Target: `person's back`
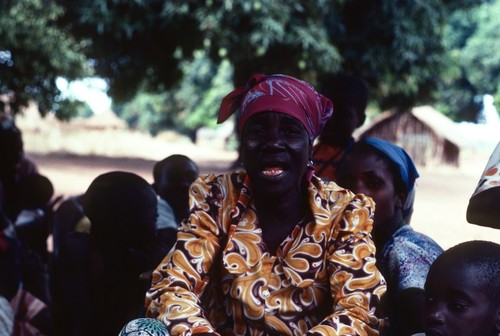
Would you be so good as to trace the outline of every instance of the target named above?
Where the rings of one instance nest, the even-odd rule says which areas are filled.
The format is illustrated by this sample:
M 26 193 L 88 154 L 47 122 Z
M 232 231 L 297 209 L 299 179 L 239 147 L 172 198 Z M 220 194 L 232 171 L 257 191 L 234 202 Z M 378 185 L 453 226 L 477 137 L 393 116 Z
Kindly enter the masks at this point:
M 142 178 L 132 173 L 124 172 L 110 172 L 99 176 L 90 185 L 83 198 L 83 208 L 91 223 L 90 234 L 78 232 L 69 233 L 62 240 L 59 256 L 59 285 L 63 287 L 61 297 L 62 309 L 72 312 L 67 326 L 61 330 L 61 334 L 81 333 L 91 335 L 116 335 L 127 321 L 142 316 L 145 293 L 149 285 L 148 281 L 141 280 L 140 275 L 151 270 L 161 261 L 165 251 L 157 248 L 155 223 L 156 217 L 156 196 L 151 186 Z
M 425 285 L 426 304 L 425 313 L 425 335 L 464 336 L 496 336 L 500 334 L 500 245 L 494 242 L 482 241 L 469 241 L 457 245 L 447 250 L 440 255 L 431 266 Z
M 328 97 L 332 100 L 334 107 L 334 111 L 332 115 L 325 125 L 313 149 L 313 161 L 315 170 L 315 174 L 325 180 L 331 181 L 335 179 L 335 171 L 346 150 L 350 148 L 354 142 L 353 136 L 353 132 L 365 122 L 365 110 L 367 105 L 368 95 L 368 91 L 366 85 L 360 80 L 349 75 L 340 73 L 340 74 L 326 76 L 320 80 L 320 90 L 322 94 Z
M 54 212 L 53 219 L 52 234 L 53 256 L 56 260 L 58 256 L 59 247 L 62 240 L 67 234 L 76 230 L 79 222 L 86 218 L 83 209 L 82 200 L 83 194 L 67 197 L 62 201 Z

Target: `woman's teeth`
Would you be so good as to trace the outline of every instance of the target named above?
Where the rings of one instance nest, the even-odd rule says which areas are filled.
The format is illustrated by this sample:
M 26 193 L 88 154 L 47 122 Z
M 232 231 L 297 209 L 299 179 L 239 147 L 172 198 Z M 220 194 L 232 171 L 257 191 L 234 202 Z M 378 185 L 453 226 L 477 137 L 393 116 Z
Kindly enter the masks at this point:
M 262 173 L 267 176 L 277 176 L 284 172 L 282 168 L 267 168 L 263 170 L 262 169 Z

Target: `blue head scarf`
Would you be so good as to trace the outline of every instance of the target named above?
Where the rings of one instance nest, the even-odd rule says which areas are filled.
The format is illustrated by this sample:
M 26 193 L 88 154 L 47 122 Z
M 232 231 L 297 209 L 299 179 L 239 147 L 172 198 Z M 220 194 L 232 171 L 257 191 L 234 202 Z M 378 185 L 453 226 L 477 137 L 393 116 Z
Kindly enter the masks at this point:
M 406 217 L 412 213 L 415 194 L 414 185 L 415 185 L 415 181 L 419 176 L 418 172 L 411 157 L 402 148 L 387 141 L 379 138 L 368 137 L 359 141 L 360 143 L 364 143 L 376 149 L 388 158 L 398 169 L 401 178 L 406 188 L 408 194 L 403 209 L 404 217 Z

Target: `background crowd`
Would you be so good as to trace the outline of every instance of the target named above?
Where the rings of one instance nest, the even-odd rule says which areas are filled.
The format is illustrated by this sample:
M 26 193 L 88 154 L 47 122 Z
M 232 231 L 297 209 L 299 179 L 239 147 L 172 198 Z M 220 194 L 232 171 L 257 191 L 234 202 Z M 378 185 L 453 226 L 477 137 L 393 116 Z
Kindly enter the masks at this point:
M 55 197 L 53 185 L 24 154 L 22 134 L 11 119 L 2 120 L 0 132 L 0 199 L 1 203 L 0 266 L 1 322 L 7 335 L 116 335 L 127 322 L 146 316 L 161 320 L 171 334 L 301 334 L 310 333 L 357 335 L 411 335 L 424 332 L 428 335 L 497 335 L 500 331 L 499 245 L 495 242 L 476 241 L 464 243 L 444 251 L 434 240 L 410 227 L 419 172 L 404 149 L 379 138 L 366 138 L 355 142 L 352 133 L 364 123 L 368 91 L 361 81 L 343 74 L 323 79 L 319 92 L 303 81 L 283 75 L 255 75 L 245 86 L 230 93 L 221 103 L 220 122 L 237 113 L 241 156 L 232 173 L 200 175 L 195 161 L 183 155 L 174 155 L 157 162 L 152 172 L 153 184 L 133 172 L 112 171 L 96 176 L 86 191 L 63 200 Z M 473 223 L 499 229 L 499 146 L 487 165 L 469 206 L 466 218 Z M 47 250 L 47 237 L 53 236 L 53 249 Z

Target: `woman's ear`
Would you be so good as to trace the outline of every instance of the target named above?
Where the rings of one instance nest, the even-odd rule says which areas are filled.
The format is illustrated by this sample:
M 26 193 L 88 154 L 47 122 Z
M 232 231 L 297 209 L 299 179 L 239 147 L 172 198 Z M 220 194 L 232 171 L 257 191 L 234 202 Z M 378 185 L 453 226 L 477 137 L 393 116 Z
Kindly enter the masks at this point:
M 408 196 L 404 193 L 400 192 L 395 194 L 395 200 L 394 205 L 395 203 L 395 208 L 403 210 L 405 202 L 406 202 L 406 196 Z

